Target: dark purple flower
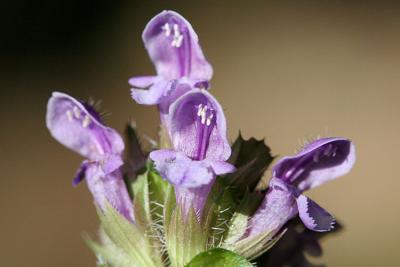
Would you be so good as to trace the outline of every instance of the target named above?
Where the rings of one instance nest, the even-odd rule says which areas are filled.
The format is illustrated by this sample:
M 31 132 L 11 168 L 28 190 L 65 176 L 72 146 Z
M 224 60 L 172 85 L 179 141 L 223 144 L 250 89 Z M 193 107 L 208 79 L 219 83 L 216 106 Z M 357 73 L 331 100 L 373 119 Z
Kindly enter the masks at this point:
M 172 11 L 163 11 L 157 15 L 147 24 L 142 35 L 143 41 L 150 57 L 156 69 L 157 75 L 151 76 L 133 77 L 128 81 L 132 86 L 132 96 L 134 100 L 140 104 L 152 105 L 167 102 L 171 102 L 171 98 L 175 99 L 185 93 L 187 86 L 183 88 L 178 85 L 183 84 L 189 85 L 189 90 L 191 87 L 204 88 L 208 88 L 208 82 L 212 76 L 212 68 L 205 58 L 199 44 L 197 35 L 188 21 L 176 12 Z M 168 108 L 159 110 L 163 113 L 168 112 Z
M 133 221 L 132 204 L 123 180 L 120 168 L 123 163 L 121 156 L 124 148 L 123 142 L 119 134 L 114 130 L 103 125 L 99 116 L 92 106 L 85 103 L 80 102 L 68 95 L 58 92 L 54 92 L 49 100 L 47 108 L 46 123 L 51 135 L 62 144 L 81 155 L 87 159 L 82 164 L 73 182 L 74 186 L 86 177 L 88 186 L 94 197 L 95 201 L 100 207 L 104 207 L 105 201 L 106 200 L 127 218 Z
M 315 141 L 308 145 L 300 152 L 294 156 L 282 158 L 275 166 L 273 170 L 273 174 L 268 191 L 263 202 L 250 221 L 249 234 L 252 236 L 265 231 L 277 232 L 286 222 L 298 214 L 300 218 L 308 229 L 321 232 L 331 230 L 335 221 L 333 217 L 321 207 L 303 194 L 303 192 L 343 175 L 349 172 L 355 161 L 355 149 L 353 144 L 349 140 L 342 138 L 324 138 Z
M 184 198 L 184 199 L 197 198 L 193 197 L 182 196 L 181 192 L 193 192 L 200 193 L 206 197 L 209 190 L 216 176 L 235 171 L 234 166 L 226 162 L 232 152 L 226 136 L 226 120 L 222 108 L 215 98 L 205 90 L 194 89 L 175 101 L 170 108 L 170 114 L 168 118 L 169 131 L 174 150 L 166 149 L 150 152 L 150 158 L 155 162 L 155 167 L 163 177 L 173 184 L 177 193 L 177 200 Z M 202 206 L 201 204 L 195 203 L 193 205 Z

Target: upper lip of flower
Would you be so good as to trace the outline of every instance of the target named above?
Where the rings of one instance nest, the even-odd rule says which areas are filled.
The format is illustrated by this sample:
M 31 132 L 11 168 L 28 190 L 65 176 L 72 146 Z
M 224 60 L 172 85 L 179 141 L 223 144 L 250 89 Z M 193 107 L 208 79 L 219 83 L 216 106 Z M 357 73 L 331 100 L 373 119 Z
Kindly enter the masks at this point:
M 350 171 L 355 161 L 355 152 L 354 145 L 348 139 L 337 137 L 331 138 L 323 138 L 315 141 L 306 146 L 302 151 L 295 155 L 282 158 L 275 166 L 273 170 L 273 176 L 295 186 L 302 191 L 315 187 L 325 182 L 345 174 Z
M 151 105 L 166 102 L 171 103 L 171 98 L 176 99 L 184 93 L 170 93 L 177 88 L 176 84 L 187 84 L 191 87 L 209 87 L 208 81 L 211 79 L 213 71 L 211 66 L 205 58 L 202 50 L 198 42 L 198 37 L 189 22 L 179 14 L 173 11 L 163 11 L 151 19 L 143 31 L 142 38 L 149 55 L 156 69 L 157 76 L 132 77 L 129 81 L 133 88 L 131 90 L 133 99 L 137 102 L 141 104 Z M 164 115 L 168 109 L 165 104 L 163 110 Z
M 197 89 L 193 89 L 176 100 L 171 106 L 169 112 L 169 120 L 168 122 L 170 130 L 171 140 L 175 149 L 179 151 L 184 151 L 187 156 L 195 160 L 209 159 L 210 160 L 225 161 L 230 157 L 231 149 L 227 139 L 226 126 L 226 120 L 222 108 L 216 99 L 208 91 Z
M 158 75 L 162 76 L 167 79 L 176 79 L 184 77 L 193 79 L 210 80 L 212 75 L 212 66 L 206 61 L 201 48 L 198 42 L 198 37 L 190 23 L 183 17 L 179 14 L 173 11 L 163 11 L 151 19 L 144 29 L 142 36 L 143 41 L 151 59 L 155 65 Z
M 88 159 L 87 164 L 91 162 L 97 162 L 107 170 L 107 172 L 114 170 L 122 165 L 121 155 L 124 148 L 124 144 L 122 139 L 116 131 L 104 125 L 100 122 L 100 117 L 96 112 L 89 104 L 85 104 L 64 93 L 54 92 L 48 103 L 48 107 L 47 111 L 46 120 L 47 127 L 54 138 L 67 147 L 80 154 L 84 157 Z

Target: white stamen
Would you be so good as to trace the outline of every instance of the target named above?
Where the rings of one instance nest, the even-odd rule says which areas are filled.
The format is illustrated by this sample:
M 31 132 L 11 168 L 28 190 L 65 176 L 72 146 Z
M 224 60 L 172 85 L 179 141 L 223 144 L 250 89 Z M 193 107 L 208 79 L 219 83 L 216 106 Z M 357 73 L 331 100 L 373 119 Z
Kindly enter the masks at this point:
M 211 122 L 212 118 L 213 120 L 214 115 L 212 112 L 208 117 L 206 121 L 206 125 L 209 126 L 210 126 Z
M 85 128 L 90 125 L 91 121 L 90 117 L 86 115 L 83 120 L 82 122 L 82 126 Z
M 72 114 L 71 110 L 67 110 L 66 113 L 67 116 L 69 121 L 72 122 L 73 118 L 73 114 Z
M 198 109 L 197 116 L 201 116 L 202 108 L 202 104 L 199 104 Z
M 201 117 L 201 123 L 204 124 L 206 123 L 206 114 L 207 116 L 206 112 L 208 107 L 205 105 L 200 104 L 198 108 L 198 111 L 197 116 L 200 117 Z
M 167 23 L 166 23 L 162 26 L 162 30 L 165 31 L 165 34 L 167 37 L 170 36 L 171 32 L 171 29 L 169 24 Z
M 176 37 L 175 36 L 171 44 L 173 47 L 177 47 L 178 48 L 182 45 L 183 39 L 183 35 L 180 35 Z
M 181 46 L 183 41 L 183 36 L 180 32 L 178 24 L 174 24 L 173 28 L 174 32 L 173 40 L 172 40 L 171 44 L 173 47 L 177 47 L 177 48 Z
M 178 37 L 180 35 L 179 26 L 176 24 L 174 24 L 173 28 L 174 26 L 174 37 Z
M 74 114 L 77 119 L 80 119 L 81 114 L 79 108 L 76 106 L 74 106 L 73 111 Z
M 206 118 L 205 113 L 202 113 L 201 118 L 201 123 L 204 124 L 205 124 L 206 120 Z

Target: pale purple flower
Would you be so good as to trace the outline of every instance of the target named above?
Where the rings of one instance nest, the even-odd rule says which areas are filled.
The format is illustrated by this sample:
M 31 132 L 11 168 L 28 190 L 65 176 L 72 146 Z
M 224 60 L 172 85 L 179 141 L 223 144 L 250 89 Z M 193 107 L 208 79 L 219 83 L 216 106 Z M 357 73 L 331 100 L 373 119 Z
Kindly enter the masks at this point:
M 282 158 L 275 166 L 273 170 L 273 176 L 270 182 L 269 189 L 261 205 L 251 219 L 249 225 L 249 237 L 267 231 L 276 232 L 289 220 L 298 214 L 305 226 L 309 229 L 322 232 L 331 230 L 335 221 L 332 215 L 331 215 L 316 203 L 304 195 L 303 192 L 343 175 L 349 172 L 355 161 L 355 149 L 353 144 L 349 140 L 342 138 L 322 138 L 311 143 L 295 156 Z
M 202 88 L 209 88 L 208 82 L 212 76 L 212 68 L 205 58 L 199 43 L 197 35 L 188 21 L 179 14 L 173 11 L 163 11 L 150 20 L 143 32 L 142 38 L 149 55 L 156 69 L 157 76 L 151 76 L 133 77 L 129 81 L 132 87 L 131 93 L 134 100 L 140 104 L 152 105 L 159 104 L 161 114 L 167 113 L 169 104 L 174 100 L 189 90 L 193 87 Z
M 217 175 L 233 172 L 235 170 L 234 166 L 226 162 L 232 152 L 226 136 L 226 120 L 222 108 L 215 98 L 205 90 L 194 89 L 177 99 L 170 107 L 169 123 L 171 141 L 173 145 L 173 149 L 164 149 L 151 152 L 149 157 L 155 162 L 155 168 L 159 171 L 160 175 L 176 186 L 175 189 L 178 201 L 185 199 L 198 199 L 192 203 L 198 213 L 200 212 L 209 191 Z M 188 193 L 199 194 L 203 197 L 193 196 L 187 196 Z
M 49 100 L 47 108 L 46 123 L 51 135 L 62 144 L 86 158 L 79 169 L 73 183 L 75 185 L 85 178 L 97 205 L 104 209 L 105 199 L 115 208 L 128 219 L 133 220 L 132 204 L 126 187 L 123 180 L 120 168 L 123 163 L 121 156 L 124 149 L 124 144 L 119 134 L 114 130 L 102 124 L 100 117 L 93 107 L 86 103 L 81 102 L 64 93 L 54 92 Z

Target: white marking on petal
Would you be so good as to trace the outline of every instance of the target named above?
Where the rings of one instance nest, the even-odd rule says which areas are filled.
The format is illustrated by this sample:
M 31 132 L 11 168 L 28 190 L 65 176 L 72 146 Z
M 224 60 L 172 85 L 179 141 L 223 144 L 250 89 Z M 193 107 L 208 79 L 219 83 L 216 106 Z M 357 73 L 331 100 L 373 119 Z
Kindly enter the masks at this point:
M 80 119 L 81 115 L 79 108 L 76 106 L 74 106 L 73 111 L 74 114 L 77 119 Z
M 91 121 L 90 117 L 86 115 L 83 120 L 82 122 L 82 126 L 85 128 L 90 125 Z
M 165 31 L 165 36 L 168 36 L 166 37 L 170 36 L 171 32 L 171 29 L 169 23 L 165 23 L 162 27 L 161 29 L 164 31 Z
M 174 24 L 173 28 L 174 32 L 173 39 L 171 43 L 172 46 L 175 47 L 179 48 L 182 44 L 183 40 L 183 36 L 180 31 L 179 28 L 178 24 Z
M 71 110 L 67 110 L 66 113 L 68 120 L 68 121 L 72 122 L 73 120 L 73 115 Z
M 197 116 L 201 116 L 202 108 L 202 104 L 199 104 L 198 109 Z

